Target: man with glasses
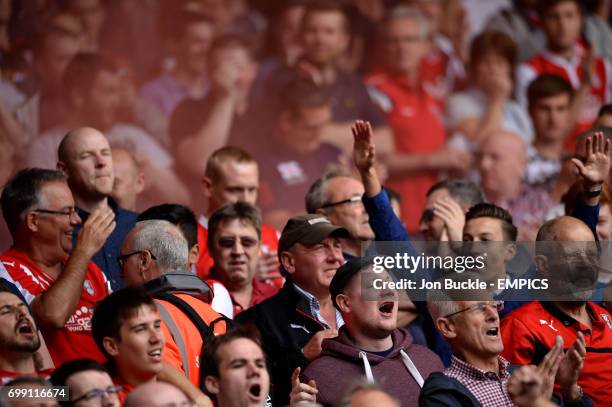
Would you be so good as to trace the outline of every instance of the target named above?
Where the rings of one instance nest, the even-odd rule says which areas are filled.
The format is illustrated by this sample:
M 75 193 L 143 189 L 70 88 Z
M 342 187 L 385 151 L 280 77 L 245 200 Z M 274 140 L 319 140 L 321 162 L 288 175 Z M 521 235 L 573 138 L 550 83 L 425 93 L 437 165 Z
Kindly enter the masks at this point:
M 56 369 L 51 376 L 51 381 L 54 386 L 69 386 L 70 405 L 77 407 L 95 406 L 108 407 L 119 407 L 120 405 L 118 394 L 121 390 L 121 386 L 114 384 L 106 368 L 102 365 L 90 359 L 77 359 L 63 364 Z
M 226 287 L 230 294 L 233 306 L 233 312 L 234 316 L 276 294 L 279 289 L 275 286 L 264 283 L 255 278 L 256 267 L 259 260 L 260 245 L 262 229 L 260 214 L 257 208 L 247 203 L 238 202 L 223 207 L 214 212 L 208 223 L 208 245 L 209 251 L 214 261 L 214 265 L 210 273 L 210 277 L 219 281 Z
M 72 235 L 76 226 L 81 224 L 81 219 L 75 211 L 75 202 L 62 172 L 34 168 L 20 171 L 7 183 L 0 198 L 4 218 L 14 239 L 13 247 L 1 255 L 0 259 L 5 266 L 7 275 L 1 276 L 13 281 L 31 307 L 33 315 L 39 324 L 53 360 L 56 366 L 66 361 L 86 356 L 100 361 L 104 359 L 96 347 L 91 334 L 91 320 L 94 304 L 109 293 L 108 283 L 100 270 L 91 260 L 93 256 L 102 246 L 115 227 L 114 213 L 108 208 L 95 209 L 83 226 L 73 246 Z
M 305 367 L 310 361 L 319 356 L 323 339 L 337 335 L 337 331 L 344 323 L 340 314 L 333 306 L 329 291 L 329 285 L 337 269 L 343 262 L 342 250 L 339 238 L 348 236 L 346 229 L 334 225 L 325 217 L 314 214 L 292 217 L 283 229 L 279 243 L 279 257 L 282 272 L 287 280 L 285 284 L 278 294 L 243 312 L 235 319 L 238 324 L 251 323 L 258 327 L 262 335 L 262 344 L 269 361 L 270 373 L 274 386 L 273 397 L 275 404 L 284 405 L 288 403 L 291 389 L 291 376 L 296 367 Z
M 199 246 L 199 257 L 197 263 L 197 274 L 202 278 L 207 278 L 209 271 L 213 264 L 213 260 L 208 250 L 208 224 L 210 216 L 221 207 L 238 201 L 256 205 L 259 191 L 259 171 L 258 164 L 249 153 L 240 148 L 232 146 L 225 146 L 213 152 L 206 164 L 205 172 L 201 184 L 206 203 L 206 212 L 199 217 L 197 227 L 197 242 Z M 278 269 L 278 231 L 269 225 L 261 224 L 261 232 L 259 260 L 257 266 L 256 278 L 268 282 L 272 282 L 279 287 L 282 286 L 283 280 L 280 276 Z
M 147 220 L 138 222 L 134 228 L 128 233 L 118 258 L 127 287 L 139 287 L 145 285 L 155 287 L 163 282 L 163 276 L 171 274 L 185 274 L 205 285 L 190 271 L 187 242 L 178 227 L 165 220 Z M 163 360 L 186 376 L 193 385 L 199 387 L 201 383 L 200 372 L 200 361 L 204 336 L 209 333 L 201 332 L 196 324 L 185 311 L 167 299 L 156 299 L 156 304 L 162 318 L 162 330 L 166 338 Z M 179 287 L 167 287 L 166 293 L 175 297 L 199 316 L 210 329 L 212 334 L 216 335 L 225 333 L 227 326 L 221 314 L 217 313 L 203 298 L 193 291 L 184 291 Z
M 498 312 L 503 306 L 503 302 L 491 300 L 490 295 L 485 292 L 469 290 L 453 291 L 433 290 L 428 293 L 428 308 L 435 322 L 436 328 L 449 344 L 453 352 L 450 366 L 441 373 L 433 373 L 425 382 L 419 398 L 419 406 L 514 406 L 507 389 L 507 384 L 513 369 L 508 361 L 500 355 L 504 349 Z M 565 398 L 565 391 L 572 388 L 582 365 L 581 359 L 584 355 L 584 338 L 580 337 L 569 346 L 567 353 L 563 354 L 563 341 L 560 337 L 553 340 L 553 344 L 536 369 L 544 384 L 538 393 L 542 402 L 551 398 L 555 379 L 560 383 Z M 588 399 L 571 399 L 581 405 L 592 405 Z M 459 280 L 477 278 L 477 275 L 463 275 Z
M 535 261 L 539 271 L 549 282 L 549 289 L 545 292 L 544 301 L 534 301 L 508 314 L 503 320 L 501 334 L 507 345 L 503 353 L 510 362 L 520 364 L 537 364 L 553 345 L 556 337 L 561 336 L 566 343 L 581 342 L 580 354 L 575 355 L 584 366 L 572 387 L 563 390 L 565 398 L 572 400 L 579 398 L 583 393 L 592 398 L 596 406 L 612 406 L 612 368 L 610 355 L 612 347 L 612 316 L 607 310 L 591 301 L 599 271 L 599 249 L 592 229 L 576 218 L 563 216 L 549 221 L 540 228 L 537 239 Z

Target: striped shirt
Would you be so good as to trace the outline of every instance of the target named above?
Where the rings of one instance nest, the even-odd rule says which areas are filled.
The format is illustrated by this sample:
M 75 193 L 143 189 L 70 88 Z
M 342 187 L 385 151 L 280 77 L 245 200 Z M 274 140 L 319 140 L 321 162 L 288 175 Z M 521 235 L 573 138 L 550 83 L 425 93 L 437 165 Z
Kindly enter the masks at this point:
M 331 327 L 323 317 L 320 311 L 320 303 L 316 297 L 294 284 L 295 289 L 308 300 L 309 305 L 310 309 L 310 314 L 319 322 L 328 329 Z M 339 329 L 344 325 L 344 321 L 341 314 L 334 306 L 336 318 L 336 328 Z

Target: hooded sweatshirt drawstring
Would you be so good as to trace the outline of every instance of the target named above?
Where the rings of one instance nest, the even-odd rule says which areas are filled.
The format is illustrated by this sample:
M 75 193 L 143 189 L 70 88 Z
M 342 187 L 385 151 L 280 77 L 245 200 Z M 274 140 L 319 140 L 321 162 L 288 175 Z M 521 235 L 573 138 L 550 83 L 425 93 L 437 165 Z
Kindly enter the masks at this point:
M 421 389 L 423 387 L 424 381 L 423 377 L 419 372 L 417 368 L 408 355 L 402 348 L 400 354 L 404 365 L 415 380 Z M 372 371 L 366 352 L 360 351 L 358 356 L 362 359 L 366 378 L 369 384 L 375 382 Z
M 369 361 L 368 361 L 366 353 L 363 351 L 359 351 L 359 356 L 362 360 L 363 361 L 366 378 L 368 382 L 373 384 L 375 382 L 374 379 Z

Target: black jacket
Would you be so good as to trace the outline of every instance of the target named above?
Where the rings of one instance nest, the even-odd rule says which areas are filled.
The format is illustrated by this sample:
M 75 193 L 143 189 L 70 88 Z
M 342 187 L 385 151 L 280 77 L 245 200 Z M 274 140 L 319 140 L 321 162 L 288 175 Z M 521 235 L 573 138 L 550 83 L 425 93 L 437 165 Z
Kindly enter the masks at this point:
M 278 293 L 259 304 L 240 313 L 235 320 L 236 324 L 253 323 L 259 330 L 262 337 L 263 347 L 267 357 L 271 381 L 273 388 L 271 392 L 275 406 L 281 406 L 289 404 L 289 396 L 291 389 L 291 375 L 297 367 L 305 368 L 309 362 L 302 353 L 302 349 L 316 332 L 324 330 L 324 326 L 311 315 L 310 307 L 306 298 L 294 289 L 294 285 L 288 280 Z

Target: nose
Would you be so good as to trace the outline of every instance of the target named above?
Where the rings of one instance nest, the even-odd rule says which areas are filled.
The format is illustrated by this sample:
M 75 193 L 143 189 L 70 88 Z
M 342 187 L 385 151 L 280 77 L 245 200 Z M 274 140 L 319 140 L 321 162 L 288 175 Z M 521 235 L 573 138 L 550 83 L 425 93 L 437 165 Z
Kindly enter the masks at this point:
M 76 210 L 70 214 L 70 223 L 73 225 L 77 225 L 82 223 L 82 219 L 81 219 Z
M 489 322 L 497 322 L 499 319 L 499 315 L 496 306 L 492 304 L 490 304 L 485 308 L 486 316 L 486 321 Z
M 333 247 L 329 247 L 327 259 L 328 262 L 333 263 L 337 263 L 340 265 L 339 266 L 343 264 L 344 260 L 344 256 L 343 256 L 341 248 L 332 246 Z
M 249 362 L 247 365 L 247 377 L 250 378 L 256 376 L 260 376 L 260 370 L 261 368 L 257 366 L 254 362 Z
M 152 344 L 156 344 L 161 342 L 163 337 L 163 333 L 162 333 L 161 329 L 153 327 L 151 330 L 151 334 L 149 339 L 149 343 Z
M 244 247 L 241 242 L 240 239 L 236 239 L 231 251 L 232 255 L 239 256 L 245 253 Z

